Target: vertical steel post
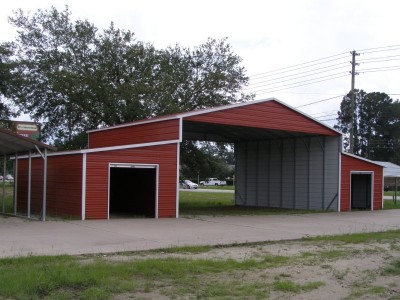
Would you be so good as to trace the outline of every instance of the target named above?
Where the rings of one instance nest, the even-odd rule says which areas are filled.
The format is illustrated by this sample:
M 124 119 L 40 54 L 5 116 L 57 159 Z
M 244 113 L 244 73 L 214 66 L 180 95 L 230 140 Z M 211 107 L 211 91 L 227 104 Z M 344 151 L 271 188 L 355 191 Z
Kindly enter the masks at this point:
M 283 157 L 284 145 L 284 140 L 281 140 L 281 148 L 280 165 L 280 208 L 282 208 L 283 204 L 283 161 L 284 155 Z
M 323 171 L 322 178 L 322 208 L 324 211 L 325 207 L 325 173 L 325 162 L 326 158 L 325 145 L 325 137 L 323 137 L 323 141 L 322 146 L 323 144 L 322 153 L 323 151 L 322 166 L 322 173 Z M 341 176 L 341 174 L 338 175 Z M 339 171 L 340 173 L 340 170 Z
M 292 206 L 294 210 L 296 207 L 296 167 L 297 163 L 296 154 L 297 141 L 298 140 L 294 139 L 293 146 L 293 182 L 293 199 Z
M 46 219 L 46 203 L 47 185 L 47 149 L 45 149 L 44 151 L 44 155 L 43 172 L 43 195 L 42 214 L 42 221 L 45 221 Z
M 268 170 L 268 180 L 267 184 L 268 192 L 267 206 L 269 207 L 270 206 L 271 192 L 270 188 L 271 184 L 270 181 L 271 183 L 271 143 L 273 142 L 269 141 L 268 142 L 268 154 L 267 158 L 268 164 L 267 166 Z
M 4 153 L 3 162 L 3 177 L 2 184 L 3 182 L 2 191 L 2 212 L 5 213 L 5 200 L 6 188 L 5 190 L 6 183 L 5 179 L 6 175 L 6 156 Z
M 256 188 L 255 195 L 256 197 L 255 202 L 256 206 L 258 206 L 259 198 L 258 200 L 259 195 L 258 191 L 259 181 L 259 175 L 258 177 L 259 169 L 259 141 L 257 141 L 256 144 L 256 177 Z
M 28 196 L 27 203 L 27 217 L 30 218 L 31 216 L 31 181 L 32 163 L 32 156 L 31 151 L 29 151 L 28 158 L 28 187 L 27 198 Z
M 14 168 L 14 193 L 13 197 L 14 203 L 14 215 L 17 215 L 17 203 L 18 197 L 17 199 L 18 185 L 18 153 L 15 153 Z
M 244 195 L 245 193 L 245 199 L 244 204 L 247 204 L 248 194 L 248 142 L 245 142 L 245 190 Z

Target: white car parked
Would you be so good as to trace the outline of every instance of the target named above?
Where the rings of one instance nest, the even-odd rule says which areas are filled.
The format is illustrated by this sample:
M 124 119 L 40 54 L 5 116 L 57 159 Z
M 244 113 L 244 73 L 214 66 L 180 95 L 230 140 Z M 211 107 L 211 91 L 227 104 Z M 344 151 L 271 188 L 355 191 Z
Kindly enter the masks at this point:
M 189 180 L 184 180 L 183 183 L 183 188 L 186 189 L 197 189 L 198 187 L 198 185 Z

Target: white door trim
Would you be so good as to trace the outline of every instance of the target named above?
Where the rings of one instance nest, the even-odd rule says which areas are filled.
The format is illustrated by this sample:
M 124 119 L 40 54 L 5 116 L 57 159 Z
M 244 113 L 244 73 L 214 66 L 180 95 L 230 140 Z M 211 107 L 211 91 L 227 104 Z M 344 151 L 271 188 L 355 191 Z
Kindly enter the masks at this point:
M 111 168 L 128 168 L 149 169 L 155 169 L 156 171 L 156 178 L 155 205 L 155 218 L 158 219 L 158 198 L 159 192 L 158 194 L 159 186 L 159 166 L 158 164 L 154 164 L 132 163 L 124 163 L 110 162 L 108 168 L 108 209 L 107 207 L 108 213 L 107 218 L 109 221 L 110 217 L 110 182 Z

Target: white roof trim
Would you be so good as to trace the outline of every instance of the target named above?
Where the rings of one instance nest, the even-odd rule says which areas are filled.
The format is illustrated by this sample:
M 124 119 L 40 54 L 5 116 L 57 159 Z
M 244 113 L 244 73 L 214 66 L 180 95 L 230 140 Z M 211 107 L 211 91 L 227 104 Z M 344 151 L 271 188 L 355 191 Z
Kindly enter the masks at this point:
M 383 167 L 382 165 L 376 162 L 362 157 L 352 154 L 345 152 L 342 151 L 342 154 L 352 157 L 357 159 L 362 160 L 369 163 L 377 165 L 381 167 Z
M 164 121 L 178 119 L 180 118 L 180 115 L 174 115 L 170 116 L 166 115 L 165 117 L 157 117 L 149 119 L 145 119 L 126 123 L 121 124 L 108 127 L 101 128 L 89 130 L 88 129 L 87 133 L 109 130 L 133 126 L 146 124 Z
M 273 97 L 269 98 L 258 100 L 254 100 L 250 101 L 231 104 L 210 108 L 175 114 L 170 116 L 166 115 L 165 117 L 159 117 L 151 119 L 140 120 L 104 128 L 94 129 L 86 132 L 89 133 L 120 128 L 152 123 L 176 119 L 180 119 L 219 111 L 226 110 L 249 105 L 272 101 L 275 101 L 286 107 L 293 110 L 302 115 L 329 129 L 341 135 L 343 133 L 323 123 L 314 118 L 295 108 Z
M 380 161 L 376 161 L 376 162 L 384 167 L 384 172 L 383 170 L 384 176 L 385 177 L 400 178 L 400 166 L 396 164 L 389 162 Z
M 135 144 L 116 146 L 98 148 L 79 150 L 60 152 L 48 153 L 47 156 L 54 156 L 73 155 L 89 153 L 95 153 L 99 152 L 112 151 L 130 149 L 146 147 L 157 146 L 171 144 L 179 143 L 179 140 L 168 140 L 164 141 L 154 142 L 149 143 Z M 18 156 L 18 159 L 22 158 L 26 158 L 29 156 L 25 155 L 27 156 Z M 40 155 L 36 154 L 38 155 L 32 155 L 32 157 L 39 157 Z

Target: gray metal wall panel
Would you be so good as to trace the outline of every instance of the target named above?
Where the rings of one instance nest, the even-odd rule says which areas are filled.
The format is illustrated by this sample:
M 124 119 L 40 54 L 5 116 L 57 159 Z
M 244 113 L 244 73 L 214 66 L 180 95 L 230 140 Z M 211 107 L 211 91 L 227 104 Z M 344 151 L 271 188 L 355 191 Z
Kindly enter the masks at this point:
M 270 164 L 270 182 L 269 184 L 270 188 L 269 199 L 270 207 L 280 207 L 281 191 L 281 157 L 282 159 L 281 151 L 281 141 L 271 141 Z
M 309 178 L 310 182 L 310 208 L 319 209 L 323 209 L 325 200 L 324 193 L 324 174 L 324 151 L 323 153 L 324 145 L 324 137 L 318 137 L 310 139 L 310 174 Z
M 269 170 L 269 151 L 270 141 L 260 141 L 258 149 L 259 164 L 258 169 L 258 179 L 260 183 L 257 185 L 258 205 L 261 206 L 269 206 L 269 175 L 270 177 Z
M 314 209 L 319 210 L 326 209 L 330 202 L 336 197 L 332 203 L 330 209 L 337 210 L 337 201 L 339 170 L 340 137 L 304 137 L 295 139 L 248 142 L 241 142 L 237 144 L 237 171 L 236 178 L 237 184 L 236 188 L 240 195 L 245 196 L 248 205 L 302 209 Z M 236 199 L 237 204 L 243 204 L 240 199 Z
M 235 204 L 238 205 L 244 205 L 245 203 L 246 192 L 245 188 L 246 182 L 246 145 L 242 143 L 240 144 L 235 144 L 236 165 L 235 182 Z
M 295 182 L 294 178 L 295 164 L 295 158 L 294 154 L 295 148 L 295 144 L 293 140 L 284 140 L 283 147 L 283 163 L 282 172 L 283 170 L 282 178 L 283 182 L 282 183 L 282 197 L 281 208 L 293 208 L 293 204 L 295 200 L 294 198 L 295 188 L 294 190 Z
M 296 199 L 295 206 L 292 208 L 299 209 L 306 209 L 308 205 L 309 197 L 309 155 L 307 147 L 309 143 L 309 139 L 308 138 L 304 139 L 296 139 L 296 170 L 295 168 L 296 175 L 296 187 L 295 185 Z
M 257 206 L 257 194 L 256 190 L 258 183 L 257 173 L 257 169 L 259 164 L 257 160 L 258 142 L 249 142 L 247 145 L 247 174 L 246 181 L 247 179 L 246 186 L 246 204 L 250 206 Z
M 337 210 L 338 206 L 338 194 L 339 176 L 338 172 L 340 144 L 340 138 L 326 137 L 325 140 L 325 149 L 326 153 L 325 158 L 325 192 L 327 203 L 327 207 L 331 203 L 330 209 Z M 332 203 L 333 198 L 334 200 Z

